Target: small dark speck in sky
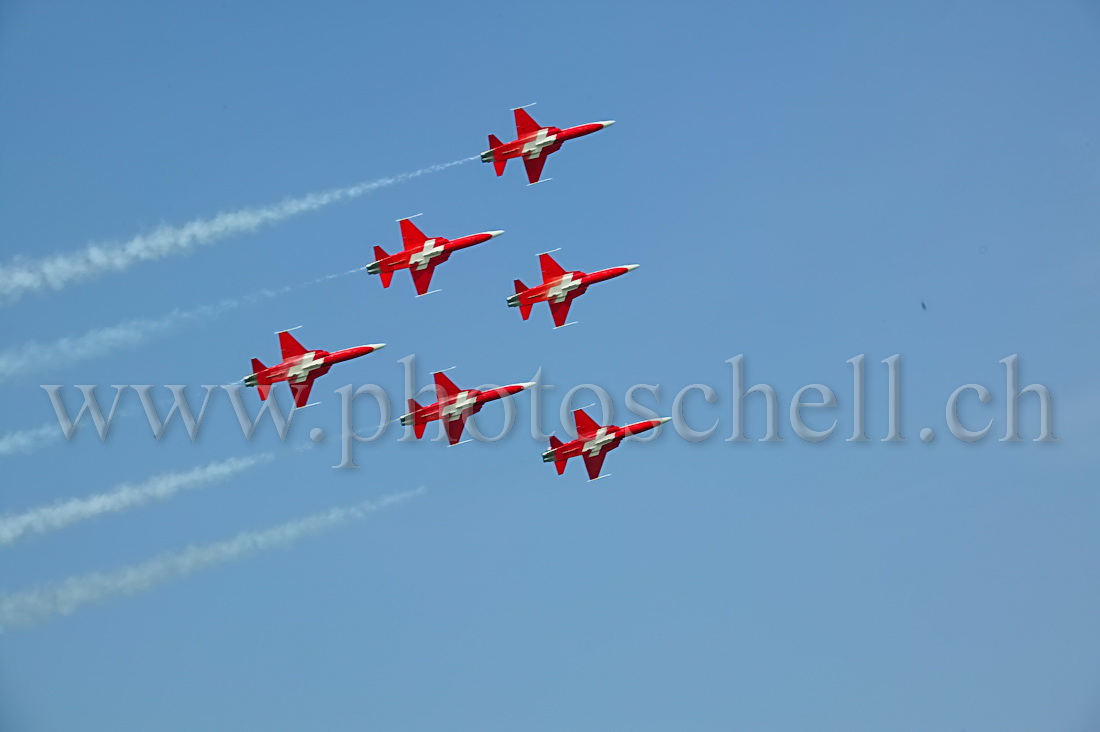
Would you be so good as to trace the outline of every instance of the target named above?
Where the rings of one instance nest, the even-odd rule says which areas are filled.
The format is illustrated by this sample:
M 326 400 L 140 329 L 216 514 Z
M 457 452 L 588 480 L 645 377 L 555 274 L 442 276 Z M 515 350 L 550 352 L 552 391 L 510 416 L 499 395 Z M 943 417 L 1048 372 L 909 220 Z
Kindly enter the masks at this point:
M 922 310 L 926 311 L 927 310 L 927 306 L 925 302 L 921 300 L 921 304 Z

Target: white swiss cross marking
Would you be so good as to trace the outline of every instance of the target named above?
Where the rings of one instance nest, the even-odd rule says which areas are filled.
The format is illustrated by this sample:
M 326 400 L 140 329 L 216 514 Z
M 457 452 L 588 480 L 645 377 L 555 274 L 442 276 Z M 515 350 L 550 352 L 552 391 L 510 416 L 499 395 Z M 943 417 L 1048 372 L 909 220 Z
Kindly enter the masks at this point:
M 591 457 L 597 456 L 605 446 L 614 440 L 614 436 L 610 434 L 610 427 L 600 427 L 592 439 L 584 443 L 583 447 L 583 451 Z
M 570 292 L 581 287 L 581 281 L 574 277 L 572 273 L 566 273 L 558 282 L 549 289 L 548 293 L 548 297 L 558 303 L 563 302 Z
M 414 266 L 417 270 L 424 270 L 432 259 L 442 254 L 445 250 L 444 246 L 438 243 L 439 239 L 427 239 L 421 249 L 410 257 L 410 265 Z
M 545 148 L 553 145 L 556 140 L 556 135 L 548 133 L 547 129 L 541 129 L 535 134 L 534 138 L 523 145 L 522 150 L 523 154 L 529 159 L 534 159 L 540 156 Z
M 288 371 L 288 378 L 293 381 L 304 381 L 312 371 L 322 367 L 324 364 L 323 360 L 317 359 L 314 352 L 306 352 Z
M 469 391 L 462 391 L 455 395 L 454 400 L 449 404 L 443 407 L 441 417 L 447 421 L 452 421 L 457 419 L 469 408 L 476 404 L 476 400 Z

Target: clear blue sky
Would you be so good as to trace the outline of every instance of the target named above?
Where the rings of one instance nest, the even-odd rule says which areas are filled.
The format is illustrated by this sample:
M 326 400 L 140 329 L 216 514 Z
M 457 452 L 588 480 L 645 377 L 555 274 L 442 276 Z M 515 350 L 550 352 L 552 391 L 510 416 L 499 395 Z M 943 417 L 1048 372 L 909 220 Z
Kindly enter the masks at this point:
M 1095 2 L 764 3 L 37 3 L 14 1 L 0 7 L 0 252 L 3 260 L 62 252 L 213 214 L 477 155 L 488 133 L 511 133 L 510 107 L 534 101 L 538 121 L 562 126 L 615 118 L 616 127 L 568 145 L 547 163 L 548 184 L 527 188 L 519 168 L 500 179 L 476 161 L 205 248 L 2 307 L 4 349 L 363 266 L 375 245 L 397 246 L 397 218 L 421 211 L 424 231 L 447 236 L 504 228 L 506 235 L 456 256 L 435 275 L 441 293 L 415 300 L 406 274 L 387 291 L 364 273 L 300 291 L 79 364 L 53 363 L 1 386 L 0 432 L 36 427 L 52 417 L 42 384 L 210 384 L 242 377 L 252 356 L 275 361 L 275 330 L 296 325 L 306 346 L 330 349 L 383 341 L 389 349 L 332 370 L 288 440 L 243 441 L 225 402 L 194 445 L 178 426 L 159 444 L 132 418 L 103 445 L 85 428 L 72 441 L 1 461 L 0 510 L 12 512 L 223 458 L 276 449 L 282 457 L 231 482 L 27 541 L 0 551 L 0 591 L 11 593 L 421 485 L 426 495 L 361 522 L 0 637 L 0 728 L 7 730 L 381 729 L 560 730 L 1088 730 L 1100 727 L 1100 492 L 1097 485 L 1097 328 L 1100 210 L 1100 9 Z M 525 433 L 491 445 L 384 441 L 358 448 L 360 470 L 338 471 L 335 441 L 301 453 L 311 426 L 337 424 L 340 385 L 376 382 L 400 395 L 402 356 L 416 353 L 422 377 L 444 366 L 461 386 L 528 380 L 539 367 L 556 391 L 591 381 L 621 397 L 632 383 L 661 384 L 661 412 L 685 384 L 713 384 L 721 404 L 692 399 L 695 424 L 721 419 L 718 438 L 694 445 L 668 431 L 651 444 L 625 444 L 607 459 L 608 479 L 588 485 L 578 464 L 560 479 Z M 544 307 L 525 323 L 503 303 L 513 278 L 536 279 L 536 252 L 559 246 L 562 265 L 588 270 L 637 261 L 638 271 L 593 289 L 573 307 L 579 325 L 552 332 Z M 745 353 L 749 383 L 767 381 L 780 393 L 783 443 L 730 443 L 730 357 Z M 1038 444 L 1034 404 L 1022 402 L 1025 443 L 1003 444 L 1004 356 L 1020 353 L 1022 384 L 1041 382 L 1054 394 L 1056 444 Z M 841 404 L 810 423 L 841 422 L 830 441 L 806 445 L 791 434 L 784 405 L 801 385 L 828 383 Z M 971 425 L 996 419 L 990 439 L 963 445 L 946 435 L 943 402 L 957 385 L 987 385 L 994 401 L 964 411 Z M 850 444 L 850 357 L 868 354 L 870 443 Z M 904 443 L 885 444 L 885 358 L 902 358 Z M 763 412 L 749 407 L 749 435 L 763 435 Z

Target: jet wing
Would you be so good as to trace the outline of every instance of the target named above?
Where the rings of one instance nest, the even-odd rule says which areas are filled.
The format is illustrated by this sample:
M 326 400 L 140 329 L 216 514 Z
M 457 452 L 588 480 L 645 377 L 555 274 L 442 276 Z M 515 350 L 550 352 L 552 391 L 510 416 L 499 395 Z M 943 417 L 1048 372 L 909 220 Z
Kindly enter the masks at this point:
M 436 391 L 437 401 L 441 401 L 461 391 L 443 372 L 435 372 L 433 375 Z
M 419 249 L 423 245 L 427 238 L 409 219 L 402 219 L 399 221 L 403 242 L 404 250 Z
M 544 284 L 560 277 L 566 272 L 547 252 L 539 255 L 540 266 Z
M 594 480 L 599 477 L 607 452 L 603 451 L 592 457 L 585 455 L 584 460 L 588 475 L 590 480 Z
M 278 333 L 283 362 L 302 355 L 308 351 L 288 332 L 283 331 Z
M 461 441 L 465 423 L 472 412 L 468 409 L 462 412 L 457 418 L 451 421 L 445 421 L 445 427 L 450 445 L 454 445 Z
M 523 108 L 517 108 L 513 110 L 517 134 L 517 138 L 522 138 L 528 135 L 535 133 L 542 128 Z
M 418 295 L 425 295 L 429 290 L 431 281 L 435 266 L 435 264 L 430 264 L 422 270 L 418 270 L 414 267 L 410 267 L 410 272 Z
M 524 157 L 523 160 L 530 184 L 538 183 L 548 155 L 544 153 L 535 158 L 530 158 Z
M 574 410 L 574 419 L 578 437 L 586 437 L 591 435 L 599 430 L 600 425 L 594 420 L 582 409 Z
M 301 383 L 291 383 L 291 388 L 295 404 L 298 408 L 306 406 L 309 402 L 309 397 L 315 378 L 311 376 Z
M 570 307 L 573 297 L 571 296 L 566 298 L 563 302 L 558 303 L 551 300 L 548 302 L 555 325 L 555 327 L 561 327 L 566 324 Z

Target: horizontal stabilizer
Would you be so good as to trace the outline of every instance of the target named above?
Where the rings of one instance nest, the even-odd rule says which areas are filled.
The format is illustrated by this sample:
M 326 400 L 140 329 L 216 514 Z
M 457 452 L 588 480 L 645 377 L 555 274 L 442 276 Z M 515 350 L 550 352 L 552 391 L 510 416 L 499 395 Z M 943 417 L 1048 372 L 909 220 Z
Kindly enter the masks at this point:
M 265 365 L 257 358 L 252 358 L 251 362 L 253 373 L 258 374 L 262 371 L 266 369 Z
M 271 384 L 258 384 L 257 387 L 259 395 L 261 400 L 267 400 L 269 392 L 271 388 Z

